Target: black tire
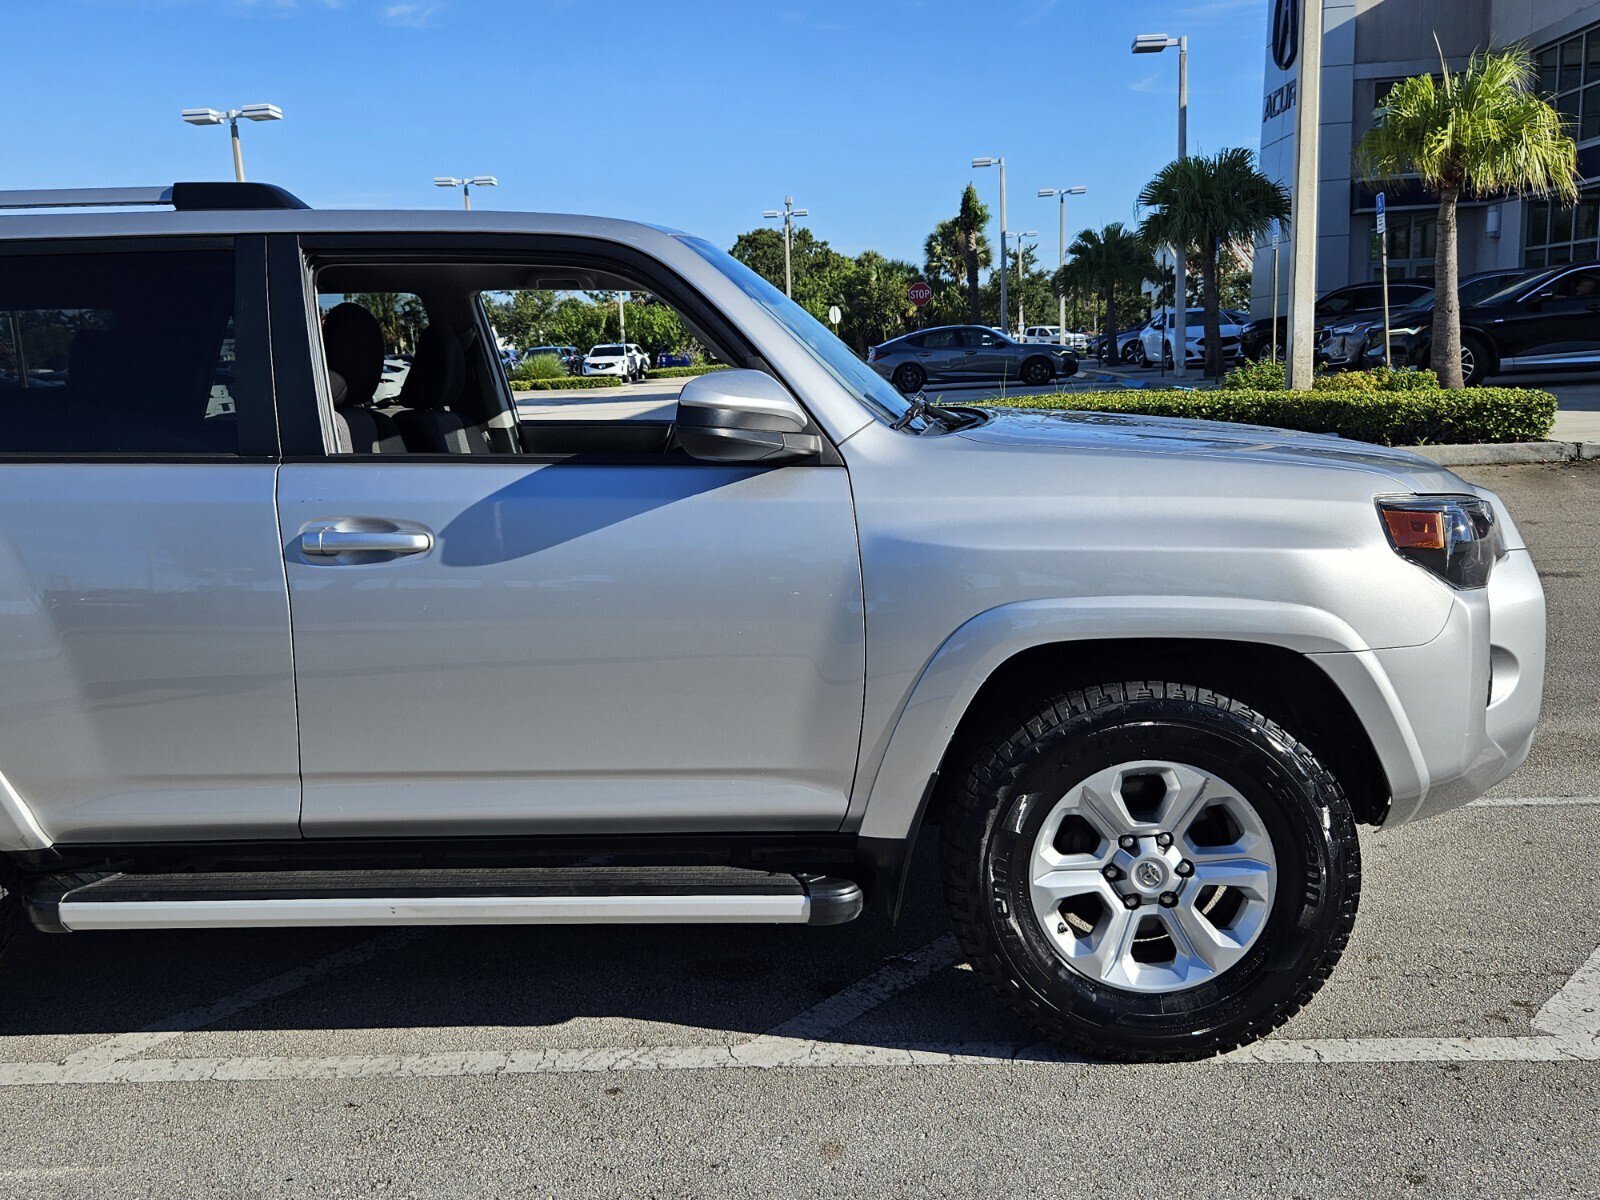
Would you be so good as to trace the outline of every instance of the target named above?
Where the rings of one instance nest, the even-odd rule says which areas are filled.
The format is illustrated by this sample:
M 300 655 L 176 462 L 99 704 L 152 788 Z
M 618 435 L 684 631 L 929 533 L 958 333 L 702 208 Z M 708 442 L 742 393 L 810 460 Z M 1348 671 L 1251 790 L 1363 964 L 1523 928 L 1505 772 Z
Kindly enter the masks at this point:
M 1047 357 L 1034 357 L 1025 360 L 1021 367 L 1020 375 L 1023 383 L 1033 387 L 1045 386 L 1054 380 L 1056 373 L 1054 365 Z
M 892 381 L 894 385 L 902 394 L 911 395 L 921 390 L 926 382 L 926 371 L 917 363 L 903 363 L 893 371 Z
M 21 876 L 9 862 L 0 857 L 0 955 L 4 954 L 22 918 L 24 899 Z
M 1173 369 L 1175 364 L 1172 349 L 1171 343 L 1167 341 L 1163 343 L 1162 358 L 1163 366 L 1169 370 Z
M 1150 364 L 1148 355 L 1144 348 L 1142 340 L 1136 340 L 1133 344 L 1134 348 L 1133 353 L 1133 361 L 1136 366 L 1140 368 L 1148 368 Z
M 1198 686 L 1157 681 L 1105 683 L 1064 693 L 1005 723 L 972 755 L 942 821 L 941 858 L 946 901 L 960 945 L 977 973 L 1032 1030 L 1080 1054 L 1121 1061 L 1185 1060 L 1217 1054 L 1260 1037 L 1281 1025 L 1319 990 L 1343 952 L 1356 915 L 1360 880 L 1359 844 L 1352 812 L 1339 783 L 1290 732 L 1244 704 Z M 1046 937 L 1027 897 L 1033 840 L 1058 799 L 1097 770 L 1146 759 L 1163 759 L 1219 772 L 1253 806 L 1272 843 L 1278 866 L 1274 901 L 1255 940 L 1237 962 L 1197 985 L 1164 992 L 1141 992 L 1110 986 L 1070 966 Z
M 1135 362 L 1138 356 L 1142 355 L 1142 347 L 1137 340 L 1131 340 L 1121 350 L 1119 356 L 1121 362 L 1128 363 Z
M 1464 334 L 1462 338 L 1463 376 L 1464 384 L 1469 387 L 1480 386 L 1488 374 L 1488 368 L 1490 361 L 1490 351 L 1487 345 L 1479 338 L 1471 334 Z

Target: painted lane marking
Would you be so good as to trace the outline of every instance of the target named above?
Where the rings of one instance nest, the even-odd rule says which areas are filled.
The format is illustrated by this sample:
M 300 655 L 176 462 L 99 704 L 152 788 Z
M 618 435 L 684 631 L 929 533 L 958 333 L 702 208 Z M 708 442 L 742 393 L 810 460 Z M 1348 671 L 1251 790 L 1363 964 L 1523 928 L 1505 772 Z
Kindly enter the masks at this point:
M 64 1066 L 71 1068 L 111 1064 L 148 1052 L 152 1047 L 211 1024 L 266 1001 L 286 995 L 334 973 L 354 967 L 415 942 L 431 929 L 407 928 L 367 940 L 203 1005 L 155 1021 L 138 1030 L 114 1036 L 66 1056 Z
M 1600 948 L 1597 948 L 1559 991 L 1541 1008 L 1532 1021 L 1534 1029 L 1545 1034 L 1600 1038 Z
M 189 1082 L 291 1081 L 480 1077 L 493 1076 L 747 1069 L 865 1069 L 1032 1064 L 1079 1064 L 1095 1070 L 1122 1070 L 1114 1065 L 1094 1064 L 1034 1043 L 935 1043 L 892 1046 L 847 1045 L 804 1039 L 762 1037 L 740 1046 L 678 1046 L 454 1052 L 412 1055 L 145 1059 L 78 1064 L 0 1063 L 0 1087 Z M 1239 1066 L 1440 1063 L 1600 1062 L 1600 1037 L 1561 1036 L 1458 1038 L 1367 1038 L 1261 1042 L 1215 1060 Z
M 1470 802 L 1466 807 L 1476 808 L 1529 807 L 1589 806 L 1600 805 L 1600 796 L 1556 796 L 1552 797 L 1515 797 L 1481 798 Z
M 942 970 L 956 965 L 961 959 L 955 936 L 947 934 L 905 955 L 899 956 L 861 980 L 744 1044 L 751 1045 L 766 1039 L 799 1039 L 824 1040 L 863 1015 Z

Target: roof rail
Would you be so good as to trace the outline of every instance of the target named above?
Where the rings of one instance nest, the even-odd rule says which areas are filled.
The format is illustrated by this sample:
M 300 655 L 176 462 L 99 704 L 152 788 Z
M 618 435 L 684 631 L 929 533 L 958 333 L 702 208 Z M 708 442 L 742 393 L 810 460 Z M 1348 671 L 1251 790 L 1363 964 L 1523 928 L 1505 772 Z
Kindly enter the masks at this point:
M 308 205 L 281 187 L 265 183 L 235 182 L 181 182 L 165 187 L 115 187 L 0 191 L 0 209 L 20 209 L 80 207 L 169 206 L 178 211 L 210 211 L 284 209 L 308 209 Z

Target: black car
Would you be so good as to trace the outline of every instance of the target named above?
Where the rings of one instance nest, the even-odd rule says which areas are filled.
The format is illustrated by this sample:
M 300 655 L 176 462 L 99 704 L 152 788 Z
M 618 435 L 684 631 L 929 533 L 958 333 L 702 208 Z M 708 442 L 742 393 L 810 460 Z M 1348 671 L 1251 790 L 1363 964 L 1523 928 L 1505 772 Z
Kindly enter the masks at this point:
M 1380 313 L 1376 318 L 1330 324 L 1324 328 L 1317 344 L 1317 363 L 1336 370 L 1370 368 L 1384 364 L 1383 322 Z M 1484 272 L 1471 275 L 1461 281 L 1458 293 L 1461 308 L 1468 308 L 1520 279 L 1530 278 L 1538 272 L 1516 269 Z M 1391 360 L 1400 365 L 1412 365 L 1399 349 L 1403 338 L 1394 338 L 1393 331 L 1414 329 L 1421 320 L 1430 320 L 1436 293 L 1431 292 L 1403 307 L 1391 307 Z
M 1348 286 L 1330 291 L 1317 301 L 1314 308 L 1315 329 L 1319 332 L 1328 325 L 1336 322 L 1342 324 L 1362 320 L 1381 319 L 1383 304 L 1383 289 L 1381 281 Z M 1251 321 L 1241 337 L 1241 355 L 1252 360 L 1259 360 L 1269 356 L 1273 342 L 1273 320 L 1269 317 Z M 1425 283 L 1391 281 L 1389 288 L 1389 303 L 1392 311 L 1431 294 L 1432 286 Z M 1288 316 L 1286 311 L 1278 315 L 1276 344 L 1279 356 L 1284 355 L 1288 337 Z
M 1524 273 L 1492 293 L 1462 306 L 1461 319 L 1463 374 L 1468 385 L 1480 383 L 1488 376 L 1519 370 L 1595 370 L 1600 367 L 1600 264 L 1572 264 Z M 1391 330 L 1392 357 L 1397 364 L 1428 366 L 1432 348 L 1432 309 Z M 1378 344 L 1367 351 L 1369 361 L 1382 362 L 1381 332 Z

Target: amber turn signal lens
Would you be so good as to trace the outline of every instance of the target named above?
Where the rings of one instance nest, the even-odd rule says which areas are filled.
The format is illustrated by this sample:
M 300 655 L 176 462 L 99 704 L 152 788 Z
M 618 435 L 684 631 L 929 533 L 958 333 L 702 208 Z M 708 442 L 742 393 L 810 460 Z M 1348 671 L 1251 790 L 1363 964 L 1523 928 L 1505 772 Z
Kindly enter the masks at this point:
M 1393 545 L 1397 550 L 1414 549 L 1441 550 L 1446 549 L 1446 514 L 1438 511 L 1422 511 L 1386 508 L 1381 510 Z

